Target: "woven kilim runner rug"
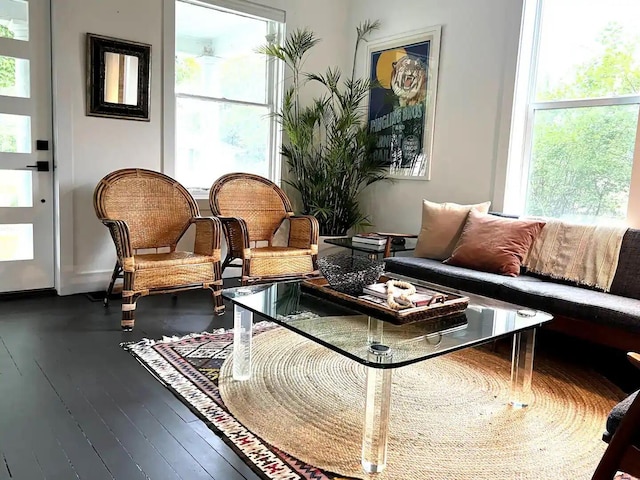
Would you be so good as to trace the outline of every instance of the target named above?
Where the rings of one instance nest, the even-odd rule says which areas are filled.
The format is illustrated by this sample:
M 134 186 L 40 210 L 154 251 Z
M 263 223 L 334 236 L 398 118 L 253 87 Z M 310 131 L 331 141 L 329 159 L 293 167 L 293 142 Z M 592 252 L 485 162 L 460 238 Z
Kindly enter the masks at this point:
M 229 413 L 221 398 L 218 386 L 219 372 L 226 358 L 232 355 L 233 331 L 218 330 L 211 333 L 196 334 L 182 338 L 166 338 L 161 341 L 146 340 L 133 344 L 123 344 L 124 348 L 129 351 L 148 368 L 213 430 L 262 478 L 272 480 L 341 480 L 345 477 L 321 470 L 299 461 L 265 442 L 248 430 Z M 274 324 L 264 322 L 254 325 L 254 335 L 276 328 Z
M 335 480 L 348 478 L 377 478 L 381 480 L 507 479 L 588 480 L 605 447 L 599 438 L 608 411 L 622 393 L 603 378 L 560 365 L 553 366 L 540 357 L 534 378 L 537 405 L 525 410 L 528 420 L 520 424 L 523 414 L 507 414 L 502 397 L 508 394 L 508 360 L 474 349 L 449 355 L 410 367 L 399 369 L 394 377 L 390 458 L 396 460 L 382 474 L 366 477 L 359 469 L 359 452 L 361 437 L 362 396 L 357 392 L 364 367 L 301 337 L 264 321 L 254 326 L 254 361 L 252 378 L 244 383 L 230 380 L 230 362 L 224 362 L 232 353 L 233 332 L 223 331 L 123 345 L 234 449 L 261 478 L 277 480 Z M 445 401 L 446 393 L 457 392 L 457 400 Z M 340 418 L 340 436 L 336 437 L 335 418 Z M 416 427 L 415 423 L 430 425 L 428 430 Z M 327 378 L 333 379 L 333 384 L 325 389 Z M 222 398 L 228 398 L 232 403 L 226 406 Z

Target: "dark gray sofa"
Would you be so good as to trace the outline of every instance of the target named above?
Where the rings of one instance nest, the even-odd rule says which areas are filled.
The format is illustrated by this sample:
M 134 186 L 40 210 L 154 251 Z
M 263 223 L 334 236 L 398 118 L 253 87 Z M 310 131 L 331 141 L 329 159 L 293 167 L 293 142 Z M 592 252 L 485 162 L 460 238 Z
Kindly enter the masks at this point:
M 640 351 L 640 230 L 629 229 L 624 235 L 617 269 L 610 292 L 606 293 L 566 282 L 531 275 L 524 272 L 518 277 L 510 277 L 448 265 L 436 260 L 410 257 L 393 257 L 385 259 L 386 272 L 407 276 L 549 312 L 554 315 L 554 320 L 547 326 L 552 329 L 590 341 L 620 349 Z

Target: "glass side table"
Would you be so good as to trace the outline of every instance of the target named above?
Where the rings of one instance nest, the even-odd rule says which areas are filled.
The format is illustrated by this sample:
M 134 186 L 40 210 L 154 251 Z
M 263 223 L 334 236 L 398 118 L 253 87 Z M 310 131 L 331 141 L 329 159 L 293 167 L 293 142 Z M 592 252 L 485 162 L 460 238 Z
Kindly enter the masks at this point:
M 415 249 L 417 235 L 401 234 L 388 234 L 387 245 L 379 245 L 367 244 L 359 242 L 353 242 L 353 237 L 348 237 L 325 239 L 324 242 L 330 244 L 346 248 L 351 250 L 352 256 L 356 251 L 366 253 L 368 258 L 372 260 L 378 260 L 382 254 L 382 258 L 393 256 L 398 252 L 411 251 Z M 396 244 L 391 241 L 395 238 L 405 238 L 405 244 Z

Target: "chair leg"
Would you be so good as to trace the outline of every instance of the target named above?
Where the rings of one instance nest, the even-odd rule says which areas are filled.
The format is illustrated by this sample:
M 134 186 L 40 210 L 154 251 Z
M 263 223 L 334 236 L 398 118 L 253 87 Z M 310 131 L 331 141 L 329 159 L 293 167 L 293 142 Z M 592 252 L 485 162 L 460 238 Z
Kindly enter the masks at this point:
M 132 331 L 134 327 L 135 322 L 135 318 L 136 302 L 139 295 L 133 295 L 125 297 L 123 293 L 122 306 L 122 312 L 121 327 L 123 331 L 128 332 Z
M 217 285 L 212 287 L 212 293 L 214 301 L 214 311 L 215 315 L 220 316 L 224 314 L 225 308 L 223 299 L 222 294 L 222 285 Z
M 115 283 L 116 279 L 120 276 L 122 269 L 117 261 L 116 262 L 112 275 L 110 283 L 106 291 L 106 294 L 103 303 L 105 307 L 108 307 L 110 297 L 112 293 Z
M 140 297 L 140 293 L 136 293 L 133 289 L 133 272 L 122 272 L 124 282 L 122 296 L 122 312 L 121 327 L 123 331 L 128 332 L 133 330 L 135 322 L 135 312 L 137 299 Z

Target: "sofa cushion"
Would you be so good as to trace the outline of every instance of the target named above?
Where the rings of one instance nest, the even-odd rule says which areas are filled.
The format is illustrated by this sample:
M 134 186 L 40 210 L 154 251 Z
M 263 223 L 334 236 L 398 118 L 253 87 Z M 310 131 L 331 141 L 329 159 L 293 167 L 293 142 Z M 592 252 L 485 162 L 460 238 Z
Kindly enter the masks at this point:
M 491 202 L 486 202 L 473 205 L 461 205 L 454 203 L 435 203 L 423 199 L 422 222 L 414 253 L 415 257 L 429 258 L 443 260 L 450 256 L 463 230 L 469 211 L 473 208 L 483 213 L 487 213 Z
M 445 262 L 449 264 L 479 270 L 511 276 L 519 275 L 521 265 L 533 242 L 540 232 L 545 223 L 538 221 L 516 220 L 478 213 L 477 211 L 471 209 L 459 241 L 450 257 Z
M 637 330 L 640 326 L 640 302 L 634 299 L 569 285 L 562 284 L 526 275 L 515 278 L 507 278 L 502 282 L 497 297 L 502 300 L 559 315 L 620 327 L 629 330 Z
M 622 296 L 636 299 L 640 299 L 640 280 L 637 273 L 640 272 L 640 230 L 634 229 L 629 229 L 625 234 L 622 241 L 617 269 L 610 289 L 610 293 Z
M 431 282 L 445 286 L 487 296 L 494 297 L 498 294 L 500 285 L 507 277 L 496 274 L 472 270 L 465 268 L 444 264 L 436 260 L 410 257 L 392 257 L 385 259 L 385 271 Z

